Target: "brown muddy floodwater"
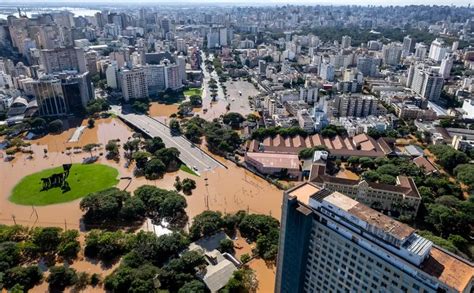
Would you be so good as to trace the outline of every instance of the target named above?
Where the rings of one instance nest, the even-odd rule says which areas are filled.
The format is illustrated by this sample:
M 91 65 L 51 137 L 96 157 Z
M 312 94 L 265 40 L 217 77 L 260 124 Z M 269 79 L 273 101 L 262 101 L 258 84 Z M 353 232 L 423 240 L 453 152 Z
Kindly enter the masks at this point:
M 149 115 L 153 117 L 169 117 L 169 116 L 178 112 L 178 104 L 170 104 L 170 105 L 158 103 L 156 102 L 152 102 L 149 111 Z
M 105 153 L 104 146 L 110 139 L 119 139 L 122 145 L 134 132 L 116 118 L 98 119 L 94 128 L 90 129 L 85 129 L 78 142 L 67 143 L 75 128 L 67 130 L 58 135 L 50 135 L 31 141 L 31 149 L 34 153 L 33 159 L 27 159 L 27 155 L 17 154 L 15 159 L 10 162 L 0 161 L 0 223 L 7 224 L 15 223 L 30 226 L 56 226 L 71 229 L 81 229 L 80 221 L 82 213 L 79 207 L 80 200 L 59 204 L 37 207 L 17 205 L 10 202 L 8 198 L 13 187 L 25 176 L 47 168 L 51 168 L 66 163 L 79 163 L 90 154 L 66 151 L 67 147 L 81 147 L 89 143 L 99 143 L 103 145 L 93 154 Z M 128 180 L 121 180 L 117 187 L 122 189 L 126 187 L 128 191 L 132 191 L 141 185 L 148 184 L 167 189 L 174 189 L 173 185 L 176 177 L 195 179 L 197 187 L 192 194 L 186 197 L 188 205 L 186 210 L 190 219 L 206 210 L 216 210 L 225 213 L 232 213 L 243 210 L 253 213 L 268 214 L 280 220 L 282 192 L 264 180 L 229 161 L 223 158 L 214 156 L 225 164 L 228 169 L 220 168 L 204 173 L 199 177 L 180 170 L 176 172 L 168 173 L 161 179 L 149 181 L 144 178 L 134 178 L 128 187 Z M 264 261 L 255 259 L 249 264 L 255 270 L 259 280 L 259 292 L 273 292 L 275 269 L 266 265 Z M 80 256 L 79 260 L 71 265 L 79 271 L 85 271 L 91 273 L 101 273 L 106 277 L 114 268 L 105 268 L 98 264 L 92 263 Z M 124 168 L 123 149 L 120 154 L 122 159 L 118 162 L 106 160 L 102 155 L 98 162 L 115 167 L 119 172 L 119 177 L 132 176 L 132 167 Z M 47 284 L 42 284 L 34 288 L 32 292 L 47 292 Z M 86 292 L 102 292 L 102 289 L 88 287 Z M 48 156 L 44 157 L 44 149 L 48 149 Z M 250 250 L 247 245 L 245 251 Z M 83 120 L 82 125 L 87 122 Z
M 90 129 L 85 129 L 78 142 L 72 143 L 67 142 L 75 129 L 70 129 L 58 135 L 50 135 L 31 141 L 31 149 L 34 153 L 33 159 L 27 159 L 26 155 L 18 154 L 12 162 L 0 161 L 0 223 L 12 224 L 15 220 L 19 224 L 29 225 L 54 226 L 73 228 L 78 228 L 82 213 L 79 208 L 79 200 L 61 204 L 38 207 L 24 206 L 14 204 L 8 201 L 11 190 L 24 176 L 65 163 L 78 163 L 89 154 L 81 153 L 66 152 L 67 147 L 83 146 L 89 143 L 100 143 L 104 145 L 111 139 L 119 139 L 123 144 L 134 132 L 116 118 L 98 119 L 94 128 Z M 278 219 L 280 218 L 280 211 L 282 192 L 264 180 L 222 158 L 219 158 L 229 169 L 220 168 L 207 172 L 198 177 L 182 171 L 166 174 L 162 179 L 150 181 L 143 178 L 134 178 L 127 190 L 131 191 L 144 184 L 148 184 L 167 189 L 172 189 L 176 175 L 182 178 L 190 177 L 196 181 L 197 187 L 190 196 L 186 196 L 188 204 L 187 211 L 190 218 L 208 209 L 220 211 L 224 213 L 232 213 L 240 210 L 271 215 Z M 124 167 L 125 162 L 122 152 L 120 162 L 109 161 L 102 156 L 99 162 L 117 168 L 120 176 L 131 176 L 133 169 Z M 129 183 L 125 180 L 119 182 L 118 187 L 123 188 Z M 103 146 L 93 154 L 106 153 Z M 44 157 L 43 149 L 48 149 L 48 156 Z

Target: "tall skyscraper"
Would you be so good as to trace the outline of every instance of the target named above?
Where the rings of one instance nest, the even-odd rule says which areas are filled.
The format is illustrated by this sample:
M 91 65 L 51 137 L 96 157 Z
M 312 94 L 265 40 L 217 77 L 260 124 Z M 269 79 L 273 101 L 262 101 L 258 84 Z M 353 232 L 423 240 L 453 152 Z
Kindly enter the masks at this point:
M 341 47 L 344 49 L 351 47 L 351 37 L 346 35 L 342 37 Z
M 441 38 L 436 38 L 436 39 L 432 41 L 429 52 L 429 58 L 434 60 L 438 62 L 442 60 L 447 52 L 447 47 L 445 44 L 444 40 L 440 39 Z
M 451 70 L 453 66 L 453 57 L 449 54 L 442 59 L 440 69 L 440 73 L 441 77 L 445 79 L 449 78 Z
M 179 71 L 179 79 L 182 81 L 180 82 L 184 82 L 187 80 L 186 75 L 186 57 L 182 56 L 178 56 L 176 60 L 177 60 L 177 63 Z
M 357 69 L 362 73 L 364 77 L 370 77 L 375 76 L 376 72 L 376 64 L 375 59 L 372 58 L 367 56 L 368 57 L 362 57 L 362 56 L 357 59 Z
M 402 46 L 398 43 L 389 43 L 391 44 L 384 45 L 382 49 L 382 55 L 383 63 L 387 65 L 393 65 L 391 66 L 397 65 L 399 64 L 402 52 Z
M 46 73 L 55 73 L 60 72 L 66 70 L 74 70 L 81 73 L 86 72 L 87 68 L 84 54 L 84 50 L 81 48 L 75 48 L 70 47 L 66 48 L 46 49 L 40 51 L 41 56 L 41 66 L 45 69 Z
M 415 67 L 412 77 L 412 80 L 407 80 L 407 84 L 411 84 L 411 89 L 416 93 L 423 97 L 428 99 L 431 101 L 438 101 L 444 84 L 443 78 L 437 73 L 422 64 L 420 64 Z M 411 78 L 411 76 L 408 77 Z
M 140 99 L 148 97 L 148 91 L 145 71 L 142 67 L 138 69 L 128 70 L 123 70 L 121 73 L 121 86 L 124 99 L 128 101 L 131 99 Z
M 415 47 L 415 58 L 421 60 L 425 58 L 426 58 L 427 52 L 428 50 L 426 45 L 422 43 L 417 43 Z
M 403 40 L 402 51 L 402 56 L 407 56 L 414 50 L 415 44 L 414 40 L 408 35 L 409 36 L 405 36 Z
M 334 65 L 331 64 L 327 62 L 323 62 L 321 65 L 320 70 L 320 77 L 325 80 L 329 81 L 333 81 L 334 79 L 335 70 L 334 69 Z
M 435 245 L 430 241 L 416 233 L 414 229 L 374 210 L 338 192 L 332 192 L 307 182 L 285 192 L 282 207 L 281 229 L 276 278 L 275 291 L 281 293 L 320 292 L 471 292 L 474 285 L 474 269 L 473 264 Z

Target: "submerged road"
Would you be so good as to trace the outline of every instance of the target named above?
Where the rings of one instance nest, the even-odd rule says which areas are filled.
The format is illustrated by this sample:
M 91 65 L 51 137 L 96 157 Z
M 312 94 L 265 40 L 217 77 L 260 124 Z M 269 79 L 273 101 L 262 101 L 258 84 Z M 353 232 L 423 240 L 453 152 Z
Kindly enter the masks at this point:
M 180 151 L 179 159 L 189 167 L 200 173 L 220 167 L 224 167 L 224 165 L 210 156 L 184 137 L 180 135 L 175 136 L 171 135 L 169 127 L 162 123 L 146 115 L 130 114 L 123 114 L 117 114 L 121 119 L 141 130 L 142 132 L 151 137 L 160 137 L 163 141 L 166 147 L 174 147 Z

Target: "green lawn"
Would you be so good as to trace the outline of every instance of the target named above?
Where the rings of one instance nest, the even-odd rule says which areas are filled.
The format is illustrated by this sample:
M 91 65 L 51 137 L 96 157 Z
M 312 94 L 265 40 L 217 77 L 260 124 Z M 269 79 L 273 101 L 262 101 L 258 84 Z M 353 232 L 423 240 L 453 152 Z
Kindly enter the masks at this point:
M 41 206 L 72 201 L 93 192 L 99 191 L 114 186 L 118 183 L 118 171 L 114 168 L 99 164 L 73 164 L 66 182 L 67 181 L 70 187 L 69 191 L 63 193 L 60 187 L 55 187 L 42 191 L 43 186 L 41 178 L 48 177 L 54 174 L 63 172 L 62 166 L 41 171 L 25 177 L 15 186 L 9 199 L 11 202 L 22 205 L 32 205 Z
M 199 177 L 199 174 L 198 174 L 193 170 L 186 165 L 184 164 L 183 163 L 180 167 L 180 171 L 181 170 L 183 171 Z
M 188 98 L 191 96 L 196 95 L 197 95 L 201 96 L 202 92 L 202 89 L 200 88 L 189 88 L 191 89 L 184 90 L 183 94 Z

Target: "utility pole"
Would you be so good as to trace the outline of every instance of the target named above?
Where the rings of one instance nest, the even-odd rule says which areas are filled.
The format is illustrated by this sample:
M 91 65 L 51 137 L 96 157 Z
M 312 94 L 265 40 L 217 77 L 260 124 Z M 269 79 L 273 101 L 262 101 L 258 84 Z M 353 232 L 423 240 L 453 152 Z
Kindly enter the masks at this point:
M 67 226 L 66 219 L 64 219 L 64 223 L 65 231 L 67 231 Z
M 16 225 L 16 219 L 15 215 L 12 214 L 12 218 L 15 225 Z

